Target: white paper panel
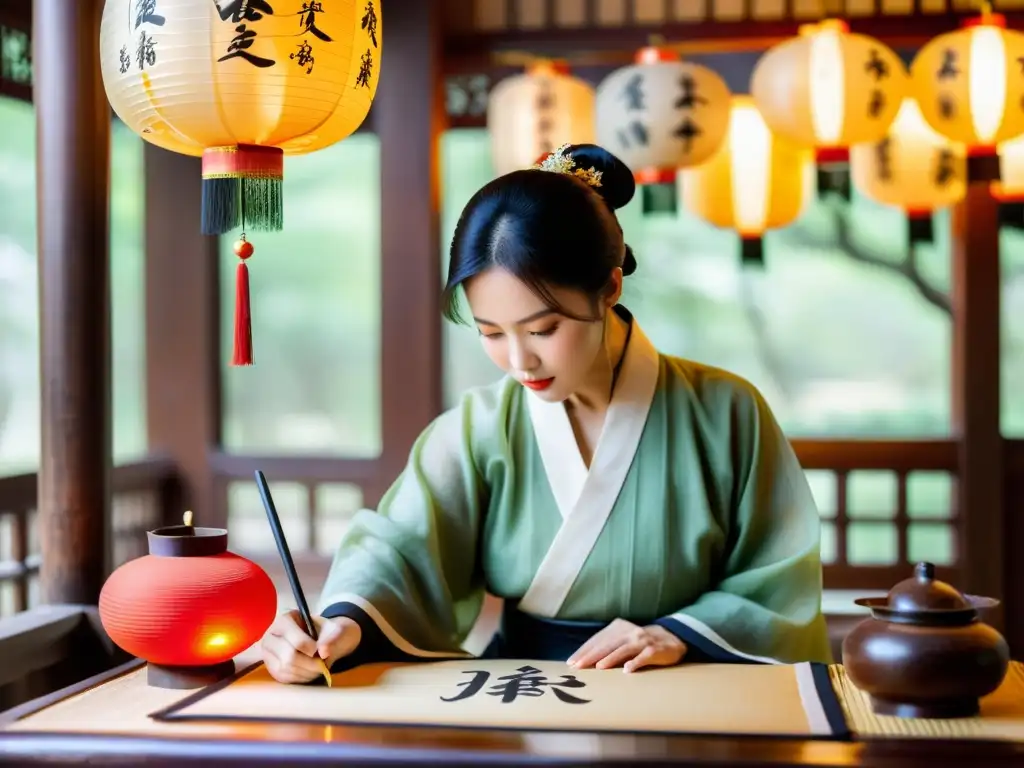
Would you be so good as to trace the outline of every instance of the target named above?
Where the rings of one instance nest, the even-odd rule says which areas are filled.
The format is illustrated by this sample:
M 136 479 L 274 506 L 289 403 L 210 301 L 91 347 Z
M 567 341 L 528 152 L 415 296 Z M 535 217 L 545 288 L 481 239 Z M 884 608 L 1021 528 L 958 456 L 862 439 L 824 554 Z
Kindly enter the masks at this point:
M 546 27 L 545 9 L 546 0 L 517 0 L 516 4 L 517 8 L 517 12 L 516 23 L 519 28 L 528 29 L 541 29 Z
M 482 31 L 494 31 L 506 29 L 507 11 L 507 3 L 512 0 L 474 0 L 474 27 Z
M 555 22 L 556 26 L 565 27 L 576 27 L 585 25 L 586 19 L 586 0 L 556 0 L 555 5 Z
M 634 6 L 633 14 L 636 24 L 659 24 L 666 21 L 665 12 L 665 3 L 661 0 L 633 0 Z
M 678 21 L 699 21 L 704 19 L 708 16 L 707 0 L 673 0 L 673 5 L 674 19 Z
M 627 0 L 597 0 L 597 24 L 600 26 L 618 26 L 624 24 L 626 20 L 626 7 Z

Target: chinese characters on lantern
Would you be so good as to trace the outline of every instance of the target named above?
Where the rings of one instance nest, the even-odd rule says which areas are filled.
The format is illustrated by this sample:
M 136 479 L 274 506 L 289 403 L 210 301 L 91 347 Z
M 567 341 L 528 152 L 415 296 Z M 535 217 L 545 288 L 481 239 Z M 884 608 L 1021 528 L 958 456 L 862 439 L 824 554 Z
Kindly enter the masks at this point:
M 936 74 L 939 81 L 948 80 L 956 80 L 960 73 L 957 63 L 957 52 L 952 49 L 948 49 L 943 52 L 941 64 Z M 939 93 L 938 112 L 943 119 L 951 120 L 956 117 L 956 105 L 952 96 L 947 93 Z
M 215 0 L 221 20 L 235 24 L 235 36 L 230 43 L 224 55 L 219 58 L 217 62 L 223 62 L 236 58 L 242 59 L 255 67 L 264 68 L 273 66 L 277 63 L 272 59 L 260 56 L 250 51 L 257 37 L 257 31 L 249 28 L 249 24 L 254 26 L 266 15 L 273 15 L 274 11 L 268 0 L 233 0 L 224 5 Z
M 156 62 L 156 44 L 147 28 L 151 26 L 162 27 L 166 21 L 165 17 L 158 13 L 157 0 L 136 0 L 133 10 L 131 3 L 129 9 L 131 13 L 128 26 L 131 33 L 139 29 L 139 37 L 135 46 L 134 55 L 130 54 L 127 43 L 122 46 L 119 53 L 119 70 L 121 74 L 126 74 L 131 67 L 133 60 L 140 71 L 153 66 Z
M 317 15 L 324 13 L 322 2 L 315 0 L 304 1 L 299 15 L 300 19 L 299 24 L 303 34 L 307 33 L 324 42 L 333 42 L 332 38 L 320 29 L 317 25 Z M 311 74 L 315 63 L 314 50 L 308 39 L 304 37 L 302 42 L 298 44 L 296 51 L 290 54 L 289 58 L 295 61 L 301 67 L 305 67 L 306 74 Z
M 538 142 L 539 156 L 553 151 L 555 147 L 552 135 L 554 128 L 553 112 L 556 106 L 555 96 L 550 78 L 545 77 L 540 80 L 536 99 Z
M 628 80 L 622 91 L 622 98 L 626 103 L 626 112 L 639 112 L 643 113 L 646 109 L 645 102 L 645 95 L 643 89 L 643 74 L 637 73 Z M 634 117 L 627 126 L 618 132 L 619 140 L 623 148 L 628 148 L 632 142 L 646 146 L 650 140 L 647 127 L 642 123 L 638 117 Z
M 698 104 L 707 104 L 707 100 L 697 94 L 697 84 L 695 78 L 689 74 L 683 74 L 679 80 L 680 94 L 674 105 L 676 110 L 685 112 L 682 121 L 673 132 L 674 136 L 682 140 L 684 145 L 684 152 L 688 154 L 691 150 L 693 140 L 701 134 L 701 130 L 692 118 L 693 111 Z
M 589 702 L 570 693 L 564 689 L 583 689 L 586 684 L 572 675 L 562 675 L 562 681 L 553 681 L 544 676 L 539 669 L 529 666 L 522 666 L 514 673 L 498 677 L 498 682 L 492 684 L 486 692 L 487 695 L 500 696 L 502 703 L 510 703 L 521 697 L 538 697 L 549 691 L 562 702 L 572 704 L 584 704 Z M 452 702 L 471 698 L 483 691 L 492 674 L 487 671 L 467 671 L 473 678 L 457 685 L 464 690 L 451 697 L 440 697 L 442 701 Z
M 378 22 L 373 0 L 367 0 L 366 8 L 361 21 L 361 28 L 366 31 L 373 48 L 378 48 L 378 43 L 376 34 Z M 373 70 L 373 55 L 371 50 L 369 46 L 361 58 L 361 65 L 356 78 L 356 85 L 368 89 Z
M 889 67 L 879 54 L 877 48 L 871 48 L 865 67 L 865 71 L 874 82 L 875 86 L 871 91 L 868 106 L 868 117 L 876 119 L 884 112 L 886 105 L 886 99 L 884 91 L 877 85 L 890 76 Z

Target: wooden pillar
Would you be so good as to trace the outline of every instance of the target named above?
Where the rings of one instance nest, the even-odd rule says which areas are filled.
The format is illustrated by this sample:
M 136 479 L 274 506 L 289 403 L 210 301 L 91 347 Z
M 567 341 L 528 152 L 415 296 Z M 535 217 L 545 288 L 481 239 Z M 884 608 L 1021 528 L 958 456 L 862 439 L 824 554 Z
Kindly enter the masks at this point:
M 221 379 L 219 269 L 218 238 L 201 234 L 201 159 L 174 153 L 147 143 L 144 149 L 146 227 L 145 232 L 146 273 L 145 280 L 147 426 L 150 451 L 172 458 L 180 472 L 188 507 L 193 510 L 197 525 L 227 527 L 227 510 L 215 494 L 210 454 L 219 444 L 221 421 Z M 172 510 L 178 523 L 183 510 Z
M 440 0 L 392 0 L 384 5 L 385 39 L 380 82 L 373 109 L 375 128 L 380 139 L 382 214 L 382 318 L 382 393 L 385 472 L 392 477 L 402 468 L 415 437 L 442 408 L 441 318 L 438 306 L 441 287 L 440 233 L 439 142 L 445 119 L 441 56 L 442 9 Z
M 959 442 L 959 474 L 956 500 L 961 522 L 960 558 L 963 565 L 963 583 L 956 586 L 973 593 L 1005 598 L 1004 563 L 1003 442 L 1000 430 L 1000 267 L 998 205 L 989 192 L 989 182 L 975 181 L 969 185 L 966 199 L 953 209 L 951 220 L 953 324 L 952 344 L 953 388 L 953 431 Z M 986 617 L 992 624 L 1003 626 L 1003 610 Z
M 98 46 L 102 0 L 34 0 L 33 21 L 37 159 L 37 240 L 40 307 L 42 444 L 39 483 L 42 594 L 44 602 L 95 604 L 108 570 L 111 442 L 109 251 L 109 110 L 100 75 Z

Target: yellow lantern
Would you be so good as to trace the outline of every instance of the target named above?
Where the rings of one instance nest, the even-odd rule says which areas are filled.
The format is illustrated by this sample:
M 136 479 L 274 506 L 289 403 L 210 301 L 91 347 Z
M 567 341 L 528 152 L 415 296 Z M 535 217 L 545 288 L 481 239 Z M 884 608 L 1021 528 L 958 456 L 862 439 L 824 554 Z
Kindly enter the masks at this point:
M 853 184 L 864 196 L 879 203 L 903 209 L 908 217 L 910 243 L 931 239 L 931 216 L 934 211 L 957 203 L 965 196 L 967 179 L 966 154 L 964 146 L 940 135 L 925 122 L 915 98 L 905 98 L 898 115 L 886 136 L 877 142 L 858 144 L 850 149 L 850 165 Z
M 845 161 L 851 144 L 881 140 L 891 125 L 909 88 L 909 79 L 903 62 L 893 50 L 874 38 L 850 32 L 846 23 L 839 20 L 828 20 L 817 24 L 801 25 L 799 35 L 768 50 L 757 62 L 751 78 L 751 94 L 765 122 L 773 133 L 791 142 L 815 148 L 818 162 Z
M 672 50 L 652 46 L 639 50 L 634 64 L 618 69 L 601 82 L 597 90 L 596 103 L 598 143 L 621 158 L 633 171 L 637 183 L 644 189 L 645 203 L 650 201 L 649 187 L 667 184 L 673 191 L 678 169 L 698 166 L 711 158 L 722 145 L 728 129 L 731 92 L 725 82 L 714 70 L 683 60 Z
M 988 181 L 998 176 L 998 163 L 994 161 L 998 145 L 1024 133 L 1024 79 L 1021 75 L 1021 61 L 1024 57 L 1024 33 L 1005 29 L 1005 17 L 985 11 L 981 16 L 967 21 L 961 29 L 938 36 L 921 48 L 911 64 L 911 78 L 923 119 L 938 133 L 966 146 L 968 156 L 989 158 L 985 168 L 978 162 L 971 168 L 970 177 Z
M 379 76 L 383 28 L 379 0 L 333 0 L 329 3 L 294 0 L 106 0 L 101 20 L 100 49 L 102 77 L 109 102 L 120 119 L 146 141 L 173 152 L 202 157 L 203 197 L 202 232 L 220 235 L 241 226 L 242 233 L 234 251 L 239 256 L 234 365 L 252 364 L 248 311 L 248 274 L 245 263 L 254 250 L 244 231 L 283 229 L 283 155 L 308 153 L 328 146 L 350 135 L 364 121 L 375 95 Z
M 539 158 L 565 143 L 594 143 L 594 91 L 590 84 L 570 74 L 567 66 L 560 62 L 541 61 L 528 66 L 524 73 L 503 79 L 492 91 L 488 101 L 487 124 L 491 139 L 493 165 L 497 175 L 532 167 Z
M 811 149 L 782 139 L 771 132 L 751 97 L 735 96 L 732 100 L 727 137 L 723 146 L 707 163 L 682 171 L 679 181 L 684 207 L 700 218 L 718 227 L 736 229 L 742 240 L 742 258 L 744 262 L 763 262 L 762 236 L 766 231 L 786 226 L 799 218 L 814 193 L 814 155 Z

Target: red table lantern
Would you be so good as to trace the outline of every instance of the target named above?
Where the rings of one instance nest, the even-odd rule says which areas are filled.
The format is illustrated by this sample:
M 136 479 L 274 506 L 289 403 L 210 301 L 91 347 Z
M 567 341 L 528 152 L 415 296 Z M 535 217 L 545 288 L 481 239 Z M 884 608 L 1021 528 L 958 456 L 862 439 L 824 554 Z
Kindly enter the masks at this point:
M 148 533 L 149 554 L 125 563 L 108 578 L 99 597 L 100 620 L 112 641 L 125 651 L 148 662 L 148 683 L 154 687 L 184 689 L 200 687 L 232 675 L 235 656 L 259 640 L 273 621 L 277 610 L 276 587 L 264 570 L 250 560 L 227 551 L 227 530 L 192 527 L 190 513 L 186 513 L 186 525 L 159 528 Z

